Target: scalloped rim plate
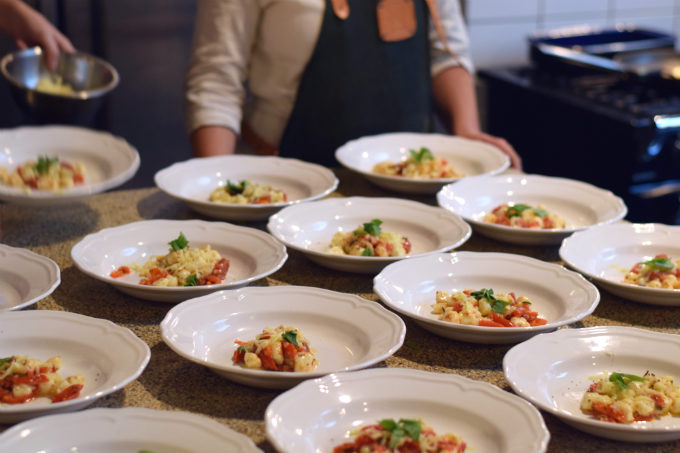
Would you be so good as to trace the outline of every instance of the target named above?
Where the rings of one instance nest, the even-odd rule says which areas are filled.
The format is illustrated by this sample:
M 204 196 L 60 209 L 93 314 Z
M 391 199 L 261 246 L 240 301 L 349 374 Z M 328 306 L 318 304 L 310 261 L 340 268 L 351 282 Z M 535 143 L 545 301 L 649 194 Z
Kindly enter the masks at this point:
M 627 209 L 622 199 L 610 192 L 587 183 L 570 179 L 527 174 L 504 175 L 482 178 L 469 178 L 446 186 L 436 195 L 440 206 L 458 214 L 473 225 L 475 231 L 492 238 L 510 243 L 531 245 L 542 244 L 557 244 L 576 231 L 596 226 L 615 222 L 624 218 L 627 213 Z M 499 205 L 507 202 L 522 203 L 533 205 L 544 204 L 549 210 L 566 219 L 567 228 L 542 230 L 518 228 L 488 223 L 483 220 L 484 216 Z
M 18 453 L 33 453 L 37 451 L 96 451 L 100 453 L 110 453 L 127 451 L 131 453 L 146 450 L 161 452 L 176 451 L 197 451 L 201 452 L 216 451 L 227 451 L 235 453 L 255 453 L 260 452 L 251 439 L 210 418 L 187 412 L 148 409 L 144 408 L 96 408 L 74 413 L 42 417 L 24 422 L 9 429 L 0 435 L 0 450 Z
M 581 412 L 580 407 L 581 398 L 592 382 L 589 378 L 605 371 L 613 371 L 642 375 L 648 370 L 658 375 L 672 375 L 677 381 L 680 377 L 680 365 L 676 359 L 680 353 L 680 336 L 673 334 L 664 334 L 636 328 L 617 326 L 602 326 L 582 329 L 564 329 L 551 333 L 537 336 L 511 348 L 504 357 L 503 366 L 505 377 L 514 391 L 541 409 L 553 414 L 574 427 L 591 434 L 620 441 L 639 442 L 659 442 L 680 439 L 680 418 L 669 416 L 650 422 L 638 422 L 631 424 L 620 424 L 600 421 Z
M 147 220 L 105 229 L 86 236 L 71 249 L 71 256 L 76 267 L 87 275 L 116 287 L 120 291 L 143 299 L 167 302 L 177 302 L 219 290 L 243 286 L 272 274 L 282 267 L 287 258 L 286 248 L 268 233 L 252 228 L 238 226 L 222 222 L 211 222 L 199 220 Z M 193 248 L 209 244 L 224 257 L 230 260 L 229 270 L 223 283 L 206 286 L 178 287 L 164 287 L 143 285 L 139 284 L 140 277 L 134 272 L 124 277 L 113 278 L 108 275 L 120 266 L 135 262 L 142 266 L 151 256 L 168 254 L 169 248 L 168 243 L 178 237 L 180 231 L 184 234 Z
M 560 257 L 567 265 L 594 280 L 609 292 L 626 299 L 648 304 L 680 306 L 680 289 L 651 288 L 623 283 L 625 272 L 638 262 L 648 260 L 661 253 L 666 253 L 674 260 L 680 259 L 680 226 L 672 226 L 660 224 L 615 224 L 595 228 L 576 233 L 564 241 L 559 251 Z
M 413 319 L 424 328 L 444 337 L 465 341 L 484 343 L 511 343 L 525 340 L 530 337 L 577 321 L 592 313 L 599 303 L 600 297 L 597 288 L 580 275 L 561 266 L 520 255 L 486 252 L 458 252 L 430 255 L 419 258 L 414 258 L 389 265 L 374 278 L 374 290 L 388 307 Z M 531 327 L 499 328 L 464 325 L 438 320 L 436 315 L 430 313 L 435 300 L 436 291 L 460 291 L 467 289 L 493 288 L 496 293 L 514 292 L 518 296 L 524 295 L 530 298 L 533 308 L 549 321 L 547 325 Z
M 230 155 L 205 158 L 198 158 L 176 163 L 156 173 L 154 179 L 157 186 L 168 195 L 186 203 L 197 212 L 216 218 L 228 220 L 264 220 L 283 207 L 298 203 L 319 199 L 333 192 L 338 187 L 338 180 L 331 170 L 319 165 L 295 159 L 267 156 Z M 229 179 L 236 181 L 248 179 L 257 184 L 269 185 L 286 193 L 289 201 L 280 203 L 243 205 L 213 202 L 209 200 L 210 195 L 216 188 L 224 186 Z
M 356 372 L 332 374 L 323 378 L 307 381 L 280 395 L 269 404 L 265 413 L 266 436 L 279 451 L 289 453 L 315 453 L 321 451 L 331 452 L 333 447 L 348 441 L 350 430 L 386 418 L 420 418 L 441 434 L 449 432 L 457 434 L 467 443 L 469 451 L 489 453 L 536 453 L 546 451 L 550 435 L 538 410 L 520 398 L 489 383 L 477 381 L 453 374 L 435 373 L 409 369 L 389 368 L 367 370 Z
M 409 193 L 435 193 L 445 185 L 463 178 L 449 178 L 421 179 L 382 175 L 373 172 L 373 167 L 380 162 L 387 161 L 399 162 L 407 158 L 411 149 L 429 148 L 435 156 L 444 158 L 453 164 L 456 171 L 462 172 L 466 177 L 497 174 L 507 169 L 510 165 L 509 157 L 490 144 L 449 135 L 420 133 L 389 133 L 359 138 L 348 142 L 336 150 L 335 157 L 343 166 L 360 174 L 376 185 L 392 190 Z
M 50 259 L 26 249 L 11 247 L 0 243 L 0 311 L 22 309 L 35 303 L 51 294 L 60 285 L 60 270 L 58 265 Z
M 36 159 L 40 156 L 57 157 L 64 161 L 84 163 L 86 169 L 85 183 L 58 193 L 47 191 L 32 190 L 28 193 L 19 188 L 0 185 L 0 199 L 7 202 L 32 206 L 51 206 L 55 204 L 75 202 L 94 194 L 114 188 L 126 182 L 134 176 L 140 165 L 140 158 L 136 149 L 123 139 L 104 132 L 69 126 L 42 126 L 0 130 L 0 148 L 4 150 L 0 155 L 0 166 L 12 171 L 29 160 Z
M 67 401 L 52 403 L 44 398 L 20 405 L 0 406 L 0 423 L 12 423 L 38 416 L 81 409 L 102 397 L 121 389 L 134 380 L 142 373 L 150 359 L 150 350 L 147 344 L 137 337 L 133 332 L 110 321 L 67 312 L 40 310 L 9 312 L 0 314 L 0 358 L 20 354 L 43 360 L 56 356 L 62 356 L 62 369 L 58 372 L 65 377 L 82 373 L 85 377 L 85 384 L 80 397 Z
M 378 304 L 355 295 L 310 287 L 288 286 L 253 287 L 232 291 L 223 291 L 182 303 L 170 310 L 161 324 L 162 338 L 170 348 L 186 359 L 208 367 L 231 380 L 244 384 L 269 388 L 288 388 L 304 380 L 339 371 L 360 369 L 378 363 L 395 353 L 403 344 L 406 328 L 401 318 Z M 275 327 L 281 325 L 297 327 L 305 334 L 320 363 L 313 372 L 279 372 L 248 369 L 231 363 L 236 340 L 247 341 L 253 339 L 266 327 Z
M 368 273 L 376 273 L 387 264 L 414 256 L 440 252 L 456 248 L 464 243 L 471 235 L 471 227 L 457 215 L 444 209 L 409 200 L 390 198 L 347 197 L 349 198 L 332 198 L 288 207 L 271 217 L 267 226 L 268 230 L 288 247 L 300 251 L 319 264 L 334 269 L 351 272 Z M 330 244 L 334 234 L 340 231 L 350 232 L 363 223 L 368 222 L 373 219 L 381 219 L 384 223 L 380 226 L 383 230 L 401 234 L 407 237 L 412 245 L 412 254 L 400 257 L 368 257 L 333 254 L 325 251 Z

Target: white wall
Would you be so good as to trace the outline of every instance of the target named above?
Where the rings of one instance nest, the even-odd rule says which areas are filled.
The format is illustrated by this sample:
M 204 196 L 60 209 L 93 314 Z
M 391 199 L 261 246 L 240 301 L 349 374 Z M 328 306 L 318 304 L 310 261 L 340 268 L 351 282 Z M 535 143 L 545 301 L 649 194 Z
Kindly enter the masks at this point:
M 620 24 L 631 24 L 660 31 L 670 32 L 680 38 L 680 0 L 464 0 L 471 42 L 472 57 L 477 68 L 526 64 L 528 60 L 528 50 L 527 37 L 534 32 L 569 26 L 584 25 L 610 27 Z

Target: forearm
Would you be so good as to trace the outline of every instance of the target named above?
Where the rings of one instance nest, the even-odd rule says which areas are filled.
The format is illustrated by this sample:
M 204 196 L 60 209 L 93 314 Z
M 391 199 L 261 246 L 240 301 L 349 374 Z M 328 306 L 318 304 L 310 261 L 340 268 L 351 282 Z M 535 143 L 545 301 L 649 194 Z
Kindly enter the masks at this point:
M 220 126 L 204 126 L 193 131 L 191 135 L 191 142 L 193 154 L 197 157 L 205 157 L 229 154 L 234 154 L 237 136 L 235 132 L 228 128 Z
M 436 75 L 433 79 L 433 91 L 436 103 L 450 116 L 453 133 L 457 135 L 465 135 L 472 132 L 480 132 L 480 125 L 474 77 L 465 69 L 459 66 L 447 68 Z

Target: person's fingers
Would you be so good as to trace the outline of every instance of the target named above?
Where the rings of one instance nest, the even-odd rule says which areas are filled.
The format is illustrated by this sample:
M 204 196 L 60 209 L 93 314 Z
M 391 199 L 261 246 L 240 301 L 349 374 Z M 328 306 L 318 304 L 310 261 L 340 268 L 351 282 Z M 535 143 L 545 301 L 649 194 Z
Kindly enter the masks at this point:
M 44 53 L 44 57 L 46 66 L 52 71 L 56 70 L 58 64 L 59 56 L 59 48 L 57 43 L 53 35 L 45 35 L 41 41 L 40 45 Z
M 75 52 L 75 49 L 71 42 L 67 37 L 60 33 L 55 34 L 55 39 L 59 49 L 62 51 L 67 52 Z
M 22 50 L 27 48 L 28 46 L 24 40 L 22 39 L 17 38 L 15 41 L 16 44 L 18 48 Z

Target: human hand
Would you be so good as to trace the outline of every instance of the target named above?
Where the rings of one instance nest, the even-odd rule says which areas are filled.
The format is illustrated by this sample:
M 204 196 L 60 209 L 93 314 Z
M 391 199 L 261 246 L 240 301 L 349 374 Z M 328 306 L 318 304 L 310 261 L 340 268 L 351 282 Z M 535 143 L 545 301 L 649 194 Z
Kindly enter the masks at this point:
M 522 172 L 522 162 L 520 157 L 510 143 L 505 140 L 505 139 L 488 134 L 481 131 L 477 131 L 473 132 L 467 132 L 457 133 L 456 135 L 473 140 L 476 140 L 490 144 L 499 149 L 509 157 L 511 162 L 511 166 L 517 170 Z
M 44 52 L 45 62 L 48 68 L 52 70 L 56 70 L 60 52 L 71 52 L 75 50 L 69 39 L 60 32 L 41 14 L 20 0 L 0 0 L 0 28 L 14 38 L 19 48 L 24 49 L 30 46 L 40 46 Z

